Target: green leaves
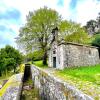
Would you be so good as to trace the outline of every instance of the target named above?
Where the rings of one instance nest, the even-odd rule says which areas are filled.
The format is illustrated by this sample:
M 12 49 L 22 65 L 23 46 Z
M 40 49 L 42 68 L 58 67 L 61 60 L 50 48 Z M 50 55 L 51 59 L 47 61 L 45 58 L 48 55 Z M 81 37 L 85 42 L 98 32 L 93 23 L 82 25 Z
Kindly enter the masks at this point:
M 0 52 L 0 72 L 4 72 L 4 74 L 6 70 L 10 70 L 14 69 L 15 70 L 18 64 L 19 65 L 22 61 L 22 56 L 19 52 L 19 51 L 12 47 L 8 45 L 6 47 L 1 49 Z
M 63 20 L 65 21 L 62 21 L 59 27 L 60 29 L 61 35 L 60 33 L 61 36 L 59 37 L 63 39 L 67 42 L 73 42 L 85 44 L 84 43 L 86 44 L 88 39 L 88 36 L 84 29 L 80 26 L 81 25 L 74 22 Z
M 97 34 L 95 38 L 92 43 L 93 46 L 96 46 L 100 48 L 100 34 Z

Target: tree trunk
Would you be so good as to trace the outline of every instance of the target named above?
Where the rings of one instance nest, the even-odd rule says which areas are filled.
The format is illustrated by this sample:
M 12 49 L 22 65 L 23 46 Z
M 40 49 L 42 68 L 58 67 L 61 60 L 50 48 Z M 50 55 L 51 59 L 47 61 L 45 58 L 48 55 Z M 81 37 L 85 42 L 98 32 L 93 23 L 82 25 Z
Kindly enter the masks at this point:
M 47 51 L 44 52 L 43 61 L 43 65 L 47 65 Z
M 99 52 L 99 59 L 100 57 L 100 46 L 98 50 Z
M 0 70 L 0 76 L 2 76 L 2 72 Z
M 16 67 L 14 65 L 14 74 L 16 71 Z

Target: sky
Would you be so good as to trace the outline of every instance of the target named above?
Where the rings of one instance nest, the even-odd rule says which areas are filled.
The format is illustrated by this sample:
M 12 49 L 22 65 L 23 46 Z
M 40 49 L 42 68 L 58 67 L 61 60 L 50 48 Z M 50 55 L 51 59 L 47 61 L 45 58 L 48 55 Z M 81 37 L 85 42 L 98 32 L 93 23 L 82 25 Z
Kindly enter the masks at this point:
M 55 9 L 63 18 L 63 19 L 75 21 L 75 22 L 80 23 L 83 25 L 85 25 L 87 21 L 88 21 L 92 19 L 96 19 L 97 16 L 100 11 L 100 0 L 0 0 L 0 48 L 5 47 L 6 44 L 12 45 L 12 46 L 17 48 L 17 46 L 15 42 L 15 38 L 18 36 L 20 27 L 22 27 L 26 22 L 26 15 L 28 15 L 29 11 L 33 11 L 39 9 L 41 7 L 47 6 L 49 8 Z

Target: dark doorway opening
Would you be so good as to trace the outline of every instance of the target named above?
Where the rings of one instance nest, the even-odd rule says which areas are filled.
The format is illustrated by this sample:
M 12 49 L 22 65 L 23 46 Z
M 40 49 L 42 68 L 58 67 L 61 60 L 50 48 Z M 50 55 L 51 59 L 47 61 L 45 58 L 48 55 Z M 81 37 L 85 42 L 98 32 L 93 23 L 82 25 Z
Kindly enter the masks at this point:
M 53 57 L 53 67 L 56 68 L 56 57 Z

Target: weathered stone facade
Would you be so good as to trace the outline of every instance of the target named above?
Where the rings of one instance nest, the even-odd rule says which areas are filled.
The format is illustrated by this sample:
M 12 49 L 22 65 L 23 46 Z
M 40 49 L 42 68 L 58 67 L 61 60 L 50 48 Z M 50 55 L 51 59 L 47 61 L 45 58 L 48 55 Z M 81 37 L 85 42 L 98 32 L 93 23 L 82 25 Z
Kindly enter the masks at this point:
M 100 62 L 98 49 L 96 47 L 90 46 L 86 46 L 81 44 L 69 43 L 64 43 L 64 42 L 59 44 L 55 41 L 54 41 L 51 46 L 51 48 L 48 54 L 49 54 L 49 58 L 48 63 L 49 67 L 54 67 L 60 69 L 62 69 L 66 67 L 72 67 L 79 66 L 77 67 L 84 66 L 88 66 L 98 64 Z
M 61 80 L 55 77 L 49 73 L 37 67 L 33 66 L 31 66 L 32 79 L 33 81 L 34 87 L 38 89 L 39 90 L 40 100 L 94 100 L 93 98 L 85 94 L 69 84 L 65 82 L 64 82 Z

